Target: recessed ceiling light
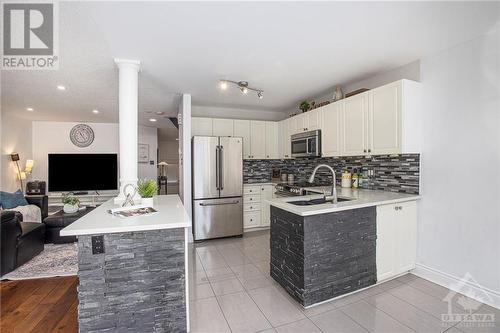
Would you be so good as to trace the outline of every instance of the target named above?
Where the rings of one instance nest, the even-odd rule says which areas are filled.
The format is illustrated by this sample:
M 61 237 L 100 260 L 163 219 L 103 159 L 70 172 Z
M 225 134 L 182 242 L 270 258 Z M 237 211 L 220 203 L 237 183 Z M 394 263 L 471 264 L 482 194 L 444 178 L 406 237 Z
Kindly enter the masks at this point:
M 179 138 L 174 139 L 177 141 L 179 141 Z
M 100 112 L 96 109 L 95 109 L 91 111 L 95 114 L 98 114 Z
M 30 107 L 29 107 L 25 109 L 28 111 L 31 112 L 35 111 L 34 110 L 34 109 Z
M 150 118 L 149 121 L 151 122 L 155 122 L 158 121 L 154 118 Z
M 222 90 L 226 90 L 227 88 L 227 81 L 223 80 L 221 80 L 220 83 L 220 89 Z
M 161 111 L 158 111 L 154 113 L 157 115 L 162 115 L 165 113 Z
M 62 91 L 66 90 L 66 87 L 62 85 L 58 85 L 57 88 L 58 90 L 62 90 Z

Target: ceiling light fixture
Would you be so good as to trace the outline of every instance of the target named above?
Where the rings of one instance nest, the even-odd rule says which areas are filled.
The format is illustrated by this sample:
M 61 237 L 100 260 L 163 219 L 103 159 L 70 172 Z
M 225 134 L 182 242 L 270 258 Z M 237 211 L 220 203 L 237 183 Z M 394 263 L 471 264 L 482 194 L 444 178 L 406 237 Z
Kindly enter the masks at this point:
M 66 87 L 62 85 L 58 85 L 57 88 L 57 89 L 62 91 L 66 90 Z
M 95 109 L 91 111 L 95 114 L 98 114 L 100 112 L 96 109 Z
M 150 118 L 149 121 L 151 122 L 155 122 L 158 121 L 154 118 Z
M 31 107 L 29 107 L 25 109 L 28 110 L 26 111 L 32 112 L 35 110 Z
M 222 90 L 226 90 L 228 85 L 228 83 L 230 83 L 237 86 L 242 94 L 243 94 L 247 95 L 249 90 L 256 92 L 259 99 L 263 99 L 263 90 L 255 88 L 249 87 L 249 83 L 246 81 L 237 81 L 239 82 L 228 80 L 222 80 L 222 79 L 218 82 L 220 82 L 220 89 Z
M 161 111 L 158 111 L 154 113 L 157 115 L 164 115 L 165 112 Z

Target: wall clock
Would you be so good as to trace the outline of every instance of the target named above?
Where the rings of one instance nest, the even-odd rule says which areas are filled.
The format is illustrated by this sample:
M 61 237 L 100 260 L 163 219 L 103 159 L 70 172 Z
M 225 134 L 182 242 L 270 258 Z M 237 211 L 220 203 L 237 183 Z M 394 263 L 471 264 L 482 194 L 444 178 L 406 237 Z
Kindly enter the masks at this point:
M 91 127 L 85 124 L 78 124 L 73 127 L 70 132 L 70 138 L 73 144 L 81 148 L 90 146 L 94 140 L 94 132 Z

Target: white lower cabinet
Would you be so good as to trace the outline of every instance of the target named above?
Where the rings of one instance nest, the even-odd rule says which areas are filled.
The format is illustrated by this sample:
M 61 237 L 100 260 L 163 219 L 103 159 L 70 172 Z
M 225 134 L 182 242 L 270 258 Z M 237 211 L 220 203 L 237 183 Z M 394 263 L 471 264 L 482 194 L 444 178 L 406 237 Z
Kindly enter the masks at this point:
M 244 202 L 243 212 L 244 228 L 268 227 L 270 224 L 270 204 L 265 201 L 273 198 L 274 186 L 269 184 L 264 185 L 258 184 L 253 184 L 251 185 L 244 185 L 243 203 Z
M 415 268 L 416 255 L 417 215 L 417 211 L 416 200 L 402 203 L 383 205 L 377 206 L 377 219 L 376 223 L 377 227 L 376 259 L 377 273 L 377 280 L 382 281 L 401 274 Z

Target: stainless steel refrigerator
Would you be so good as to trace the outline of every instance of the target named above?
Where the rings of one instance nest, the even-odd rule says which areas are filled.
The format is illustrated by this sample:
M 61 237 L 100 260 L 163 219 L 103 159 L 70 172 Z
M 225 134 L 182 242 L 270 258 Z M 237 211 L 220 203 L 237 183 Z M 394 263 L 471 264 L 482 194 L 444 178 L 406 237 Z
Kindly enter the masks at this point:
M 200 240 L 223 237 L 242 235 L 243 231 L 243 202 L 242 195 L 243 179 L 242 138 L 194 136 L 192 140 L 192 176 L 193 198 L 193 232 L 195 240 Z

